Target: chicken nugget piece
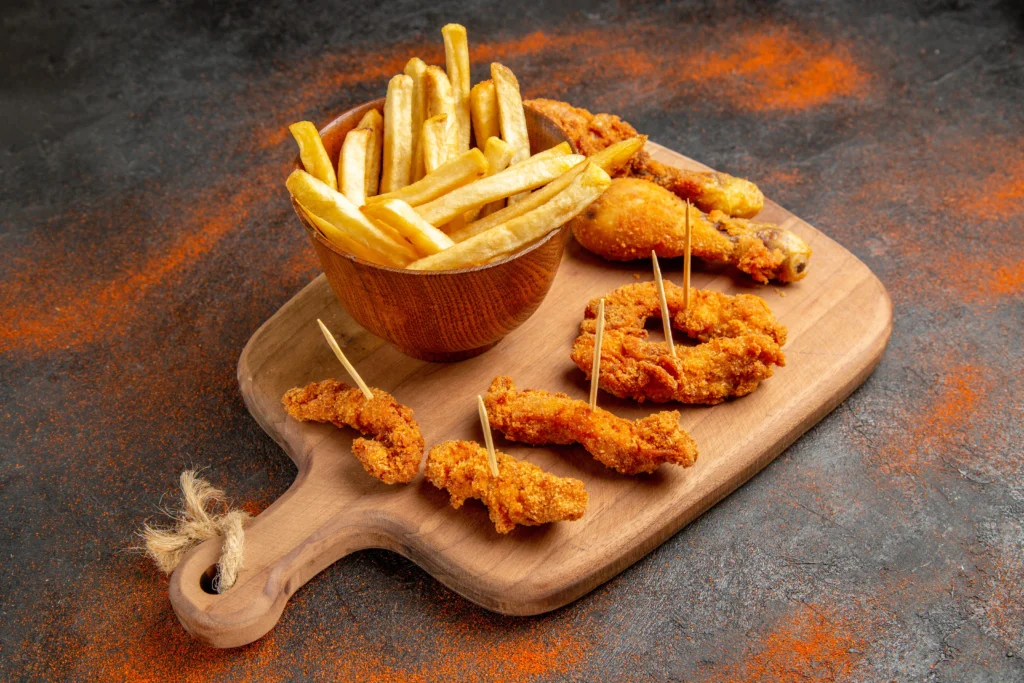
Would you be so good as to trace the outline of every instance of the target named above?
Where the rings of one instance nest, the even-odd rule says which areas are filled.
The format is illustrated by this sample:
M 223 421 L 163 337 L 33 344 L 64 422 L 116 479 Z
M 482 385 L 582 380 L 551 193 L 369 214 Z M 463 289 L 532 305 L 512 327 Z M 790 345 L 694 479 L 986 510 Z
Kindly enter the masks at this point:
M 663 411 L 632 422 L 601 408 L 591 409 L 586 401 L 574 399 L 565 394 L 534 390 L 518 391 L 510 377 L 500 376 L 494 379 L 484 399 L 491 426 L 504 434 L 506 438 L 530 444 L 562 444 L 579 443 L 601 463 L 621 473 L 629 475 L 652 472 L 665 462 L 688 467 L 694 464 L 697 456 L 697 447 L 691 436 L 679 427 L 679 411 Z
M 690 404 L 717 404 L 729 398 L 747 395 L 773 374 L 773 366 L 785 366 L 785 358 L 781 348 L 786 339 L 786 330 L 772 315 L 764 300 L 753 295 L 730 295 L 691 288 L 690 308 L 683 313 L 683 289 L 665 281 L 666 298 L 673 328 L 703 343 L 693 347 L 677 345 L 673 357 L 666 342 L 652 343 L 644 326 L 648 318 L 662 316 L 655 282 L 626 284 L 605 297 L 605 327 L 601 350 L 599 387 L 620 398 L 658 402 L 677 401 Z M 593 361 L 599 299 L 593 299 L 588 305 L 570 356 L 589 378 Z
M 352 452 L 370 475 L 388 484 L 409 482 L 417 475 L 425 447 L 424 440 L 410 408 L 400 404 L 388 393 L 376 388 L 370 389 L 374 399 L 367 400 L 358 388 L 353 388 L 338 380 L 330 379 L 289 390 L 282 398 L 282 403 L 290 416 L 300 421 L 329 422 L 340 428 L 352 427 L 373 439 L 356 438 L 352 444 Z
M 653 250 L 661 259 L 682 256 L 685 252 L 685 222 L 687 207 L 677 196 L 653 183 L 635 178 L 615 178 L 602 196 L 569 223 L 576 240 L 586 248 L 610 260 L 623 261 L 648 258 Z M 772 280 L 787 283 L 802 279 L 807 275 L 811 249 L 801 238 L 791 231 L 772 224 L 731 217 L 718 210 L 706 215 L 695 207 L 690 207 L 691 254 L 709 263 L 731 265 L 764 284 Z
M 763 209 L 764 196 L 757 186 L 748 180 L 715 171 L 688 171 L 669 166 L 655 160 L 642 149 L 618 175 L 646 179 L 661 186 L 685 200 L 689 200 L 705 212 L 720 210 L 730 216 L 751 218 Z M 589 156 L 616 142 L 639 135 L 637 130 L 617 116 L 609 114 L 596 114 L 560 101 L 545 99 L 533 99 L 523 103 L 554 121 L 581 153 Z
M 586 511 L 588 496 L 582 481 L 553 475 L 530 463 L 518 460 L 501 452 L 496 452 L 499 474 L 495 479 L 490 472 L 486 449 L 472 441 L 447 441 L 432 447 L 428 453 L 425 476 L 436 488 L 448 490 L 452 507 L 458 510 L 469 497 L 479 499 L 487 506 L 491 520 L 499 533 L 506 534 L 518 525 L 533 526 L 560 521 L 572 521 L 580 519 Z

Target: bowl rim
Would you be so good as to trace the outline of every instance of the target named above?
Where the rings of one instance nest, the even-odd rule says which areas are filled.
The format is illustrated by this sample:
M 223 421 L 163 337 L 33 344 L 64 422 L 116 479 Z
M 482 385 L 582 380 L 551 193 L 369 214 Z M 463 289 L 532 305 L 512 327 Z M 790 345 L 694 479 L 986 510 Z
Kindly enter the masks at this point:
M 435 276 L 472 273 L 503 265 L 540 248 L 568 227 L 568 222 L 551 230 L 532 244 L 501 259 L 466 268 L 435 270 L 411 270 L 407 268 L 399 268 L 377 264 L 358 257 L 337 247 L 331 243 L 305 219 L 295 198 L 289 194 L 289 198 L 294 212 L 300 223 L 309 235 L 336 255 L 348 259 L 357 264 L 382 271 L 412 276 Z M 338 121 L 355 111 L 371 105 L 380 105 L 376 108 L 382 108 L 386 98 L 377 98 L 352 107 L 338 115 L 319 131 L 322 137 L 323 133 Z M 300 157 L 297 153 L 293 160 L 292 170 L 304 170 Z M 548 117 L 536 110 L 530 109 L 534 114 L 547 119 L 557 128 L 556 124 Z M 574 152 L 576 151 L 572 142 L 567 139 Z

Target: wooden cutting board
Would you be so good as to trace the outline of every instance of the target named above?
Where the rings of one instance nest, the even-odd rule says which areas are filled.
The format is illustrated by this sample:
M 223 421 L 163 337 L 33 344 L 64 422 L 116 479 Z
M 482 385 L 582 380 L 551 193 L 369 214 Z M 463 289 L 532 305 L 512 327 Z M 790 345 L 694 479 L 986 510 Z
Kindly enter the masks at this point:
M 625 477 L 603 467 L 579 447 L 533 447 L 509 443 L 496 434 L 496 447 L 556 474 L 583 479 L 590 495 L 589 509 L 581 521 L 517 529 L 506 537 L 496 533 L 484 507 L 474 500 L 453 511 L 446 495 L 419 477 L 410 484 L 388 486 L 368 476 L 349 451 L 355 431 L 294 421 L 286 416 L 279 399 L 287 389 L 329 377 L 348 378 L 324 342 L 315 321 L 322 317 L 369 384 L 384 389 L 414 410 L 428 447 L 446 439 L 482 440 L 475 400 L 498 374 L 511 375 L 518 387 L 560 391 L 586 400 L 588 383 L 568 355 L 587 301 L 628 283 L 652 279 L 649 261 L 611 265 L 571 242 L 550 293 L 535 315 L 488 353 L 456 364 L 436 364 L 415 360 L 361 329 L 338 304 L 322 275 L 291 299 L 254 334 L 239 358 L 238 376 L 244 401 L 258 422 L 298 465 L 298 476 L 289 491 L 246 526 L 245 563 L 235 586 L 221 596 L 206 592 L 220 548 L 217 540 L 201 545 L 184 560 L 172 577 L 170 598 L 182 625 L 199 640 L 216 647 L 240 646 L 260 638 L 276 624 L 289 597 L 316 574 L 348 553 L 365 548 L 386 548 L 406 556 L 456 592 L 487 609 L 511 615 L 531 615 L 553 610 L 582 596 L 644 556 L 754 475 L 861 384 L 879 361 L 891 332 L 891 302 L 881 283 L 862 262 L 816 229 L 769 201 L 760 217 L 795 231 L 814 249 L 807 278 L 786 287 L 758 286 L 740 273 L 695 264 L 694 286 L 732 293 L 751 292 L 761 295 L 788 329 L 787 364 L 750 396 L 712 407 L 682 407 L 681 425 L 696 439 L 701 456 L 689 469 L 665 466 L 650 476 Z M 673 406 L 641 405 L 601 393 L 599 404 L 630 420 Z M 647 145 L 656 159 L 685 168 L 707 168 L 657 145 Z M 665 276 L 680 285 L 680 260 L 662 261 Z

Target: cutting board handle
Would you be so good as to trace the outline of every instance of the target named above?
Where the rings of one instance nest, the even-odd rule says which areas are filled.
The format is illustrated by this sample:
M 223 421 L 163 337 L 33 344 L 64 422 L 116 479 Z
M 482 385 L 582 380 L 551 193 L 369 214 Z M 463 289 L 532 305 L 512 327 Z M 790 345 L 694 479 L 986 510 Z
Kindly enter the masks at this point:
M 259 639 L 275 626 L 289 598 L 311 578 L 337 560 L 354 551 L 370 547 L 387 547 L 391 545 L 379 530 L 370 529 L 364 522 L 358 505 L 344 504 L 330 489 L 317 484 L 319 474 L 315 466 L 300 472 L 295 482 L 281 498 L 246 525 L 242 568 L 234 585 L 222 594 L 213 594 L 212 579 L 221 548 L 221 539 L 213 539 L 198 546 L 185 557 L 171 576 L 170 600 L 178 619 L 188 632 L 203 643 L 216 648 L 238 647 Z

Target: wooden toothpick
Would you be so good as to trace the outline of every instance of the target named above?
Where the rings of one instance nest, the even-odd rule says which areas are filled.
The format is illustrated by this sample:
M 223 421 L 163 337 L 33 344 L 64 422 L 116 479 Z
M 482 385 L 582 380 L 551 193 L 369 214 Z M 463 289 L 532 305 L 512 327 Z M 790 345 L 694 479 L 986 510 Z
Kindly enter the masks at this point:
M 338 359 L 355 382 L 367 400 L 373 400 L 373 395 L 370 389 L 344 354 L 332 334 L 321 319 L 316 319 L 328 344 Z
M 499 476 L 498 464 L 497 463 L 492 434 L 486 409 L 482 396 L 478 395 L 478 410 L 484 437 L 490 471 L 492 476 L 496 478 Z
M 685 232 L 685 245 L 683 271 L 683 278 L 684 298 L 683 309 L 684 319 L 689 307 L 690 299 L 691 250 L 691 223 L 690 218 L 691 206 L 688 199 L 686 205 Z
M 605 299 L 601 298 L 599 304 L 592 369 L 589 405 L 591 410 L 596 409 L 596 404 L 600 370 L 601 350 L 603 340 L 604 322 L 604 309 Z
M 657 290 L 660 302 L 661 313 L 662 317 L 664 334 L 672 358 L 676 356 L 672 334 L 671 324 L 663 280 L 656 252 L 652 250 L 651 254 Z

